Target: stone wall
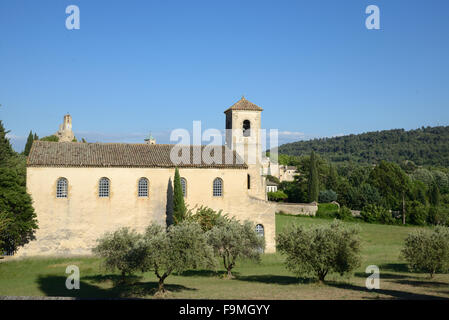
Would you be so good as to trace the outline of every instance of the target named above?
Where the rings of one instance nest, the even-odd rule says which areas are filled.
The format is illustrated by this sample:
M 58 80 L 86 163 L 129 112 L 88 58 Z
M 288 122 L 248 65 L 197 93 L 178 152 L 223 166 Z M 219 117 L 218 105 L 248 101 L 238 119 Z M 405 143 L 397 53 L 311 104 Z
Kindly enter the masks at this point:
M 315 216 L 318 209 L 318 205 L 316 203 L 304 204 L 299 204 L 281 203 L 277 203 L 276 208 L 276 212 L 281 212 L 289 214 L 298 215 L 304 215 Z

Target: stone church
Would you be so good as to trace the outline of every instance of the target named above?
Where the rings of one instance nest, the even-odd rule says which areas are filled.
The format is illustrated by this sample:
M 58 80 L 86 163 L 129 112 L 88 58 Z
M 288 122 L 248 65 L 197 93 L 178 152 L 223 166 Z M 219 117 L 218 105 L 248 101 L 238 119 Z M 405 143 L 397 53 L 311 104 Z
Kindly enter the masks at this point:
M 227 213 L 241 221 L 250 219 L 256 226 L 256 231 L 266 238 L 266 253 L 275 252 L 275 212 L 279 209 L 276 204 L 266 200 L 266 184 L 260 159 L 249 159 L 250 149 L 262 154 L 260 129 L 262 108 L 243 98 L 225 111 L 226 135 L 226 145 L 214 147 L 212 162 L 207 159 L 195 160 L 195 154 L 204 153 L 207 146 L 182 146 L 182 152 L 186 151 L 188 160 L 175 164 L 171 158 L 176 145 L 158 144 L 152 138 L 141 144 L 115 143 L 88 143 L 72 142 L 73 138 L 71 117 L 66 115 L 58 133 L 64 142 L 34 141 L 27 162 L 27 189 L 32 198 L 39 225 L 35 240 L 19 250 L 18 255 L 89 254 L 97 239 L 106 232 L 126 225 L 141 232 L 152 220 L 165 225 L 167 198 L 167 191 L 174 177 L 175 167 L 179 169 L 186 204 L 191 208 L 202 205 Z

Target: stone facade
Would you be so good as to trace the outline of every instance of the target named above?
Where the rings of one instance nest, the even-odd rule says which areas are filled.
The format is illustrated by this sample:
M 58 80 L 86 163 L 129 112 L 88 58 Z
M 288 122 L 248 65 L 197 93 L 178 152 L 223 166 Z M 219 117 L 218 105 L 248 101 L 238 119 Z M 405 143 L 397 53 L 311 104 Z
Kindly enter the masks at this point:
M 141 232 L 152 220 L 165 225 L 167 189 L 170 177 L 173 182 L 175 168 L 62 168 L 28 167 L 27 172 L 27 190 L 32 195 L 34 207 L 37 213 L 39 228 L 36 235 L 37 239 L 19 250 L 18 255 L 89 254 L 96 241 L 104 232 L 111 231 L 126 225 Z M 247 169 L 217 169 L 181 168 L 180 174 L 187 182 L 186 202 L 191 209 L 196 205 L 205 205 L 217 210 L 221 209 L 240 220 L 249 220 L 264 227 L 266 242 L 266 252 L 275 252 L 275 215 L 276 207 L 265 201 L 256 201 L 250 198 L 247 186 Z M 61 176 L 68 180 L 68 198 L 56 198 L 56 183 Z M 102 198 L 98 197 L 98 184 L 101 177 L 107 177 L 110 181 L 110 197 Z M 138 181 L 142 176 L 149 180 L 149 196 L 144 198 L 136 196 Z M 212 196 L 212 181 L 219 176 L 223 181 L 223 194 L 220 198 Z
M 266 184 L 259 156 L 262 152 L 260 140 L 261 114 L 262 109 L 243 98 L 225 112 L 227 133 L 225 149 L 231 151 L 233 161 L 240 159 L 242 164 L 230 165 L 215 164 L 177 165 L 171 163 L 170 150 L 174 146 L 166 145 L 159 145 L 149 139 L 146 144 L 98 144 L 67 142 L 46 142 L 36 141 L 32 146 L 27 164 L 27 191 L 31 195 L 37 216 L 39 227 L 36 234 L 36 239 L 17 251 L 19 256 L 89 254 L 97 239 L 105 233 L 126 226 L 142 231 L 152 221 L 165 224 L 166 214 L 167 192 L 169 181 L 173 181 L 175 166 L 179 167 L 181 177 L 186 178 L 187 190 L 185 199 L 190 209 L 201 205 L 220 210 L 241 221 L 248 220 L 263 226 L 267 253 L 275 252 L 275 215 L 279 204 L 266 201 Z M 73 136 L 70 116 L 66 115 L 58 133 L 61 141 L 73 141 Z M 149 180 L 149 197 L 138 197 L 138 181 L 143 177 Z M 99 197 L 99 180 L 104 177 L 110 180 L 110 192 L 108 197 Z M 223 196 L 213 196 L 213 182 L 217 178 L 223 179 Z M 57 196 L 57 185 L 61 178 L 67 183 L 67 197 L 62 198 Z M 256 159 L 251 158 L 251 152 L 256 150 Z M 246 131 L 249 122 L 250 132 Z
M 275 177 L 279 179 L 280 182 L 286 181 L 290 182 L 294 181 L 294 177 L 299 174 L 296 167 L 294 166 L 279 165 L 279 164 L 274 162 L 269 159 L 264 160 L 262 166 L 263 174 L 266 175 L 270 175 Z

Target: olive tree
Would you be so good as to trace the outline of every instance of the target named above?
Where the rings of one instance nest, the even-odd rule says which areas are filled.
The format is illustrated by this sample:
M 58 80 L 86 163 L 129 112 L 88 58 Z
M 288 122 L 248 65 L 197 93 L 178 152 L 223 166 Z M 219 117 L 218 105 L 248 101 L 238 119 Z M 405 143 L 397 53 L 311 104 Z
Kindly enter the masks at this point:
M 94 254 L 104 259 L 103 264 L 106 270 L 113 271 L 120 270 L 122 277 L 122 281 L 126 275 L 130 275 L 141 268 L 142 260 L 141 256 L 136 254 L 139 247 L 139 242 L 143 237 L 134 230 L 125 227 L 119 229 L 114 232 L 107 232 L 104 236 L 97 240 L 97 246 L 92 250 Z
M 307 229 L 302 226 L 295 225 L 285 230 L 277 236 L 276 240 L 277 244 L 277 249 L 282 253 L 286 255 L 286 267 L 299 276 L 315 275 L 320 281 L 324 281 L 327 274 L 334 272 L 338 273 L 342 275 L 355 269 L 360 265 L 360 240 L 358 234 L 358 229 L 345 227 L 340 221 L 334 221 L 331 225 L 317 226 Z
M 212 247 L 216 256 L 222 259 L 224 267 L 227 272 L 227 279 L 232 278 L 232 270 L 236 263 L 237 259 L 244 258 L 258 262 L 260 261 L 260 255 L 265 246 L 265 239 L 256 233 L 254 224 L 246 220 L 243 224 L 233 219 L 224 221 L 218 225 L 214 226 L 207 234 L 208 242 Z
M 413 271 L 429 273 L 431 279 L 436 272 L 447 272 L 449 269 L 449 227 L 438 226 L 433 229 L 420 229 L 409 234 L 405 240 L 405 243 L 401 253 L 407 262 L 409 267 Z
M 165 293 L 164 283 L 165 279 L 174 272 L 180 272 L 205 266 L 213 266 L 214 262 L 212 250 L 207 243 L 206 235 L 202 230 L 199 224 L 187 221 L 183 221 L 175 225 L 171 225 L 167 230 L 163 227 L 157 224 L 152 224 L 148 226 L 135 256 L 141 256 L 143 262 L 141 266 L 141 271 L 153 271 L 159 280 L 158 293 Z

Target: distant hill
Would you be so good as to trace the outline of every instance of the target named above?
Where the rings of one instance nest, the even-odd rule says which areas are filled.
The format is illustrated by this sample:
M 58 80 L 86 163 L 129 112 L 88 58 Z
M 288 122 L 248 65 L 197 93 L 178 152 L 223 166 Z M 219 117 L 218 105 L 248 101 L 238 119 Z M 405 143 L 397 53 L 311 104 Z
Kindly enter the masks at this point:
M 288 155 L 297 156 L 308 154 L 313 150 L 322 156 L 334 162 L 341 162 L 350 160 L 363 163 L 375 163 L 381 160 L 397 162 L 402 162 L 409 159 L 418 165 L 428 165 L 449 167 L 449 126 L 439 126 L 437 127 L 424 127 L 414 130 L 406 131 L 403 129 L 397 129 L 380 131 L 329 138 L 316 139 L 285 144 L 279 147 L 279 153 Z

